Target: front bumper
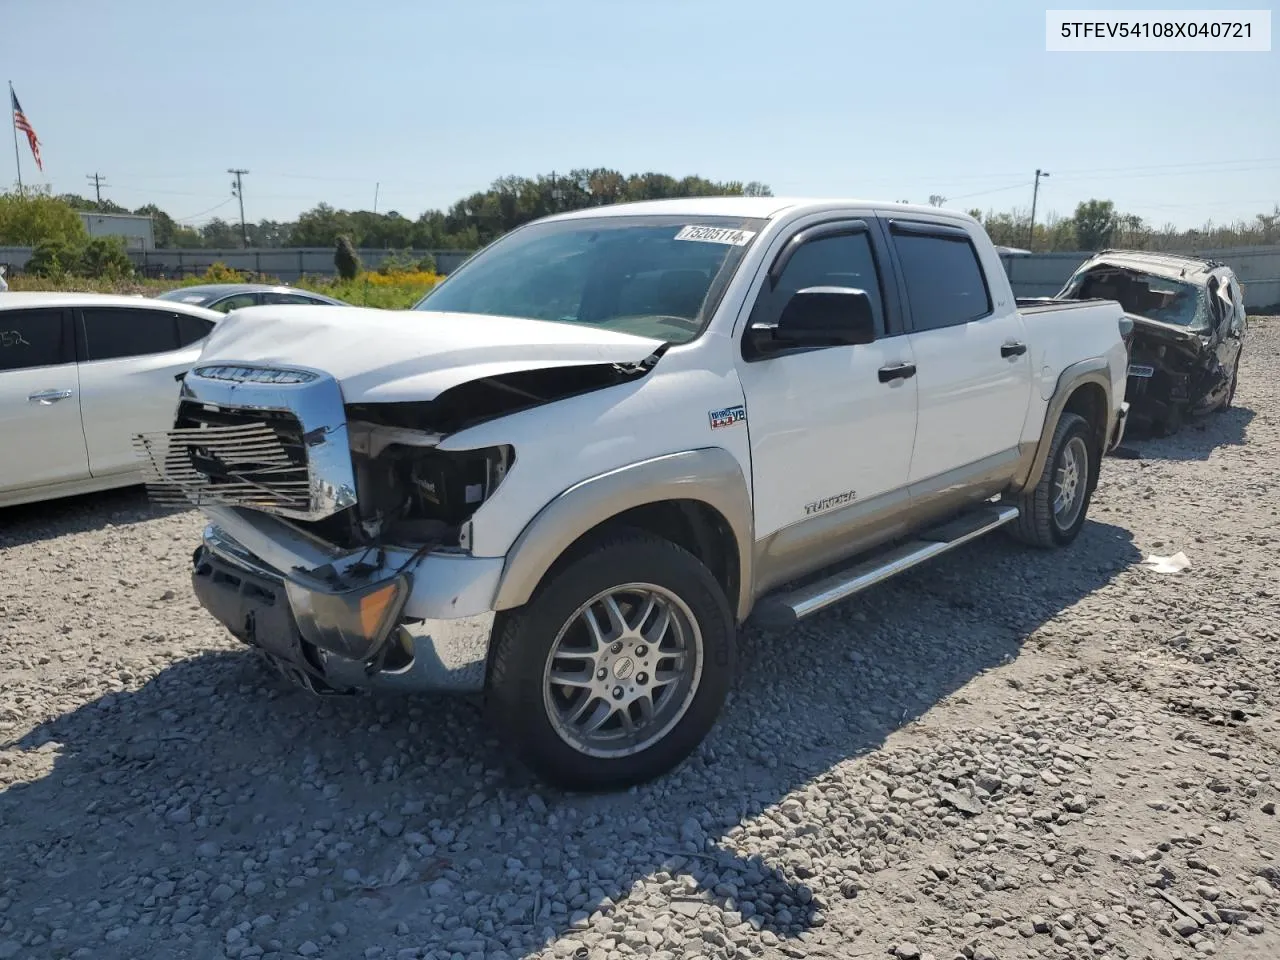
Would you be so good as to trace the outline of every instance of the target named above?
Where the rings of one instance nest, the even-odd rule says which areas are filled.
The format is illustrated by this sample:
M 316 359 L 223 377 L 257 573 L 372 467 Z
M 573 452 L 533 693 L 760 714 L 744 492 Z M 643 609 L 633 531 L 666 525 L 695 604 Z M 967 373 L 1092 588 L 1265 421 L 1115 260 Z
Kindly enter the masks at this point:
M 238 639 L 261 650 L 289 678 L 317 693 L 345 693 L 369 688 L 406 691 L 477 692 L 484 688 L 488 650 L 495 616 L 491 609 L 468 609 L 466 592 L 452 589 L 468 572 L 479 585 L 472 591 L 483 597 L 488 580 L 493 579 L 490 601 L 496 589 L 492 560 L 455 555 L 417 557 L 411 577 L 404 570 L 414 556 L 397 565 L 394 554 L 384 558 L 381 568 L 355 584 L 345 570 L 356 563 L 331 562 L 325 571 L 338 583 L 322 584 L 317 571 L 291 566 L 287 574 L 248 549 L 218 526 L 210 525 L 193 557 L 192 584 L 200 603 Z M 361 612 L 359 599 L 400 578 L 406 590 L 387 611 L 385 624 L 371 618 L 367 635 L 353 640 L 350 631 L 344 636 L 336 611 L 349 596 L 358 622 Z

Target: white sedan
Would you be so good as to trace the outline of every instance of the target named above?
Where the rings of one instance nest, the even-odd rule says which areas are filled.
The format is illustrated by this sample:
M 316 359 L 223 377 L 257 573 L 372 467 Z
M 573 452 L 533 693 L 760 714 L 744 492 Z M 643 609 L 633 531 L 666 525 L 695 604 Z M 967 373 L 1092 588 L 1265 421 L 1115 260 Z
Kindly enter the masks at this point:
M 205 337 L 225 315 L 196 306 L 139 297 L 70 293 L 0 293 L 0 507 L 138 484 L 143 481 L 132 438 L 137 434 L 171 427 L 179 394 L 178 375 L 188 370 L 199 356 Z

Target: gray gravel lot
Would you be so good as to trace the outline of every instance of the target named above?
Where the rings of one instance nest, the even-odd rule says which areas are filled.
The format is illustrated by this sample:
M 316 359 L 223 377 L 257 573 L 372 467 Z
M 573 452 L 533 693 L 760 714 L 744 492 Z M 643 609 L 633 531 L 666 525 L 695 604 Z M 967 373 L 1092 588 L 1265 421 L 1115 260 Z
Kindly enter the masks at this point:
M 1083 536 L 1068 552 L 1034 553 L 999 538 L 973 544 L 779 636 L 748 631 L 740 677 L 720 726 L 694 759 L 669 778 L 620 796 L 562 796 L 507 768 L 472 701 L 396 698 L 319 701 L 283 685 L 196 606 L 186 579 L 201 520 L 193 512 L 160 515 L 135 491 L 0 512 L 0 958 L 256 958 L 777 957 L 1024 958 L 1280 957 L 1280 523 L 1280 317 L 1254 323 L 1235 408 L 1164 440 L 1135 440 L 1141 459 L 1109 459 Z M 1183 550 L 1193 566 L 1181 574 L 1152 573 L 1140 560 Z

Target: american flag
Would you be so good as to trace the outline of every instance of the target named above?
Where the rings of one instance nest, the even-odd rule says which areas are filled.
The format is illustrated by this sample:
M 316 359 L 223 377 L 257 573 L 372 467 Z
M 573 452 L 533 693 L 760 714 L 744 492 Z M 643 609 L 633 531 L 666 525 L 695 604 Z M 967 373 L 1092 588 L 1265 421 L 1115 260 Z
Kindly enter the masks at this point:
M 26 135 L 31 150 L 38 168 L 42 173 L 43 169 L 39 146 L 39 141 L 33 127 L 27 119 L 11 86 L 11 100 L 15 127 Z

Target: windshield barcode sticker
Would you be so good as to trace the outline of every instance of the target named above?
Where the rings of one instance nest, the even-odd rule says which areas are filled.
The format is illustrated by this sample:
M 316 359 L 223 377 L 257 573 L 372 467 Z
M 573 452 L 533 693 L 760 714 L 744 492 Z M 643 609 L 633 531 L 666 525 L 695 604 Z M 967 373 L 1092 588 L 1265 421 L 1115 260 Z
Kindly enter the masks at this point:
M 707 242 L 741 246 L 746 245 L 755 235 L 754 231 L 706 226 L 699 226 L 689 225 L 682 228 L 673 239 L 680 240 Z

